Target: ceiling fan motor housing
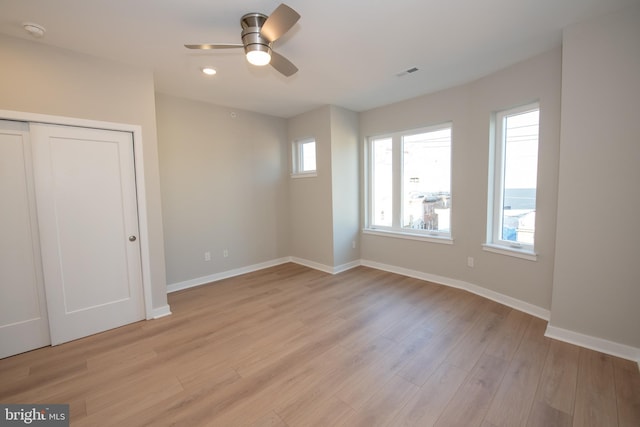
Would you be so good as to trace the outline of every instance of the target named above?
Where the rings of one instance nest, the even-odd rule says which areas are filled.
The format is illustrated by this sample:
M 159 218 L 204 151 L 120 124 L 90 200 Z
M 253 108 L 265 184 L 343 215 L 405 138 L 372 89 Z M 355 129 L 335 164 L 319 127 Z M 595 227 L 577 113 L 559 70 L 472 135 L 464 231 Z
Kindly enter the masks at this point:
M 252 51 L 262 51 L 271 55 L 271 42 L 260 35 L 261 28 L 268 17 L 266 15 L 258 13 L 247 13 L 241 19 L 241 25 L 243 29 L 241 35 L 242 41 L 244 45 L 245 53 Z

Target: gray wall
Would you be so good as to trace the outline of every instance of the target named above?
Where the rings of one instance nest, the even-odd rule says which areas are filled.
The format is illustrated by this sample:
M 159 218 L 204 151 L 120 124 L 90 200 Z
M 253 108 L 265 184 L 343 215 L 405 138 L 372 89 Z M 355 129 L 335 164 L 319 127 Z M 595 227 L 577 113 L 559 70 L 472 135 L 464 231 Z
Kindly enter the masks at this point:
M 156 101 L 167 272 L 168 283 L 173 284 L 277 259 L 289 255 L 289 225 L 286 121 L 279 118 L 158 94 Z M 212 259 L 206 262 L 203 254 L 208 251 Z M 228 257 L 223 256 L 223 250 L 228 250 Z
M 563 41 L 562 122 L 558 216 L 553 296 L 550 325 L 640 348 L 640 260 L 638 246 L 640 228 L 640 5 L 620 13 L 570 27 L 565 31 Z
M 158 160 L 153 76 L 150 71 L 137 69 L 89 56 L 46 46 L 42 44 L 7 37 L 0 35 L 1 68 L 0 89 L 0 109 L 139 125 L 142 129 L 145 179 L 148 217 L 152 303 L 154 309 L 166 306 L 166 287 Z
M 558 48 L 469 84 L 361 113 L 360 118 L 361 136 L 366 137 L 406 129 L 413 129 L 449 121 L 453 122 L 452 153 L 452 234 L 455 243 L 451 245 L 364 234 L 362 238 L 361 254 L 363 259 L 474 284 L 548 310 L 551 306 L 555 235 L 560 117 L 561 51 Z M 489 125 L 492 112 L 530 102 L 539 99 L 541 111 L 541 125 L 536 232 L 537 262 L 484 251 L 482 247 L 486 237 L 489 145 Z M 471 268 L 467 267 L 467 257 L 473 257 L 475 266 Z

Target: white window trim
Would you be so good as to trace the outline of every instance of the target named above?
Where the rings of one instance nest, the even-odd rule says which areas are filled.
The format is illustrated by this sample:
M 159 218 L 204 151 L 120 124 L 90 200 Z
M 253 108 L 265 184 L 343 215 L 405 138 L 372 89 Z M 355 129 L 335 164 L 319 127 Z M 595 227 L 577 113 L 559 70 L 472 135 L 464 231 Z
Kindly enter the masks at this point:
M 315 138 L 311 137 L 307 137 L 293 141 L 292 146 L 292 167 L 291 178 L 302 178 L 317 177 L 317 144 Z M 303 159 L 302 157 L 303 153 L 302 146 L 311 142 L 316 143 L 316 169 L 307 171 L 300 170 L 303 164 Z
M 500 245 L 486 243 L 482 245 L 484 251 L 520 258 L 531 261 L 537 261 L 537 253 L 524 249 L 516 247 L 507 247 Z
M 317 177 L 317 172 L 315 171 L 311 171 L 313 172 L 299 172 L 291 173 L 290 176 L 292 179 L 309 178 L 313 177 Z
M 394 215 L 392 227 L 372 225 L 373 220 L 370 203 L 373 189 L 371 184 L 373 177 L 371 142 L 375 139 L 392 138 L 394 155 L 394 168 L 398 168 L 399 173 L 402 174 L 402 160 L 401 156 L 402 146 L 402 136 L 430 132 L 450 128 L 452 137 L 450 150 L 453 150 L 453 122 L 449 121 L 416 129 L 412 129 L 372 136 L 365 139 L 365 157 L 367 165 L 364 172 L 366 179 L 365 202 L 365 226 L 362 233 L 372 235 L 422 241 L 443 244 L 453 244 L 453 229 L 451 225 L 448 233 L 435 231 L 405 228 L 401 228 L 402 208 L 402 203 L 398 201 L 402 193 L 402 180 L 393 185 L 393 191 L 394 207 L 397 203 L 400 207 L 399 215 Z M 451 215 L 453 214 L 453 205 L 450 209 Z M 452 166 L 449 174 L 454 172 Z M 453 201 L 453 191 L 451 191 L 451 198 Z M 450 175 L 450 183 L 452 183 L 452 176 Z M 396 138 L 400 140 L 396 144 Z
M 540 110 L 539 100 L 519 106 L 493 113 L 491 122 L 490 137 L 489 186 L 488 198 L 487 227 L 486 243 L 481 246 L 486 251 L 533 261 L 537 261 L 537 254 L 535 250 L 535 236 L 533 245 L 499 239 L 499 232 L 501 228 L 501 216 L 496 213 L 502 211 L 503 200 L 502 189 L 504 178 L 504 131 L 503 118 L 509 116 L 533 110 Z M 497 166 L 500 170 L 496 171 Z
M 362 229 L 363 234 L 376 235 L 376 236 L 389 237 L 411 240 L 423 241 L 442 244 L 453 244 L 454 240 L 452 237 L 439 234 L 424 234 L 416 232 L 403 232 L 388 228 L 371 227 Z

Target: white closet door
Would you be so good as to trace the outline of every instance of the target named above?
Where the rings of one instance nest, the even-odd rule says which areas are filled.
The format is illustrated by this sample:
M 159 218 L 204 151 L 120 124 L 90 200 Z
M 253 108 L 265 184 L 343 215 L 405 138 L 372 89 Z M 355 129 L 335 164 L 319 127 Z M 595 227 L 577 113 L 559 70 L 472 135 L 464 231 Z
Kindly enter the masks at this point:
M 131 133 L 51 125 L 32 124 L 31 128 L 36 196 L 46 294 L 52 344 L 58 344 L 144 319 L 144 312 L 134 166 L 133 139 Z
M 31 163 L 31 154 L 27 123 L 0 121 L 0 359 L 50 344 L 49 330 L 43 284 Z

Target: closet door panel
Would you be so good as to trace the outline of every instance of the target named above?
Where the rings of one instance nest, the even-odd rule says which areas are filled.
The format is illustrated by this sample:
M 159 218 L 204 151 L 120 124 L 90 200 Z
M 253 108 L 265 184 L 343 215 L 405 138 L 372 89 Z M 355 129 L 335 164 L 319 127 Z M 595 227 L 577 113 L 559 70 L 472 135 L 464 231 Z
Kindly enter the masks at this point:
M 50 344 L 49 331 L 41 265 L 34 192 L 30 145 L 27 123 L 0 121 L 0 324 L 0 358 L 6 357 Z
M 132 133 L 64 126 L 33 124 L 31 128 L 34 156 L 35 183 L 45 285 L 52 343 L 58 344 L 144 319 L 144 307 L 138 225 L 133 139 Z

